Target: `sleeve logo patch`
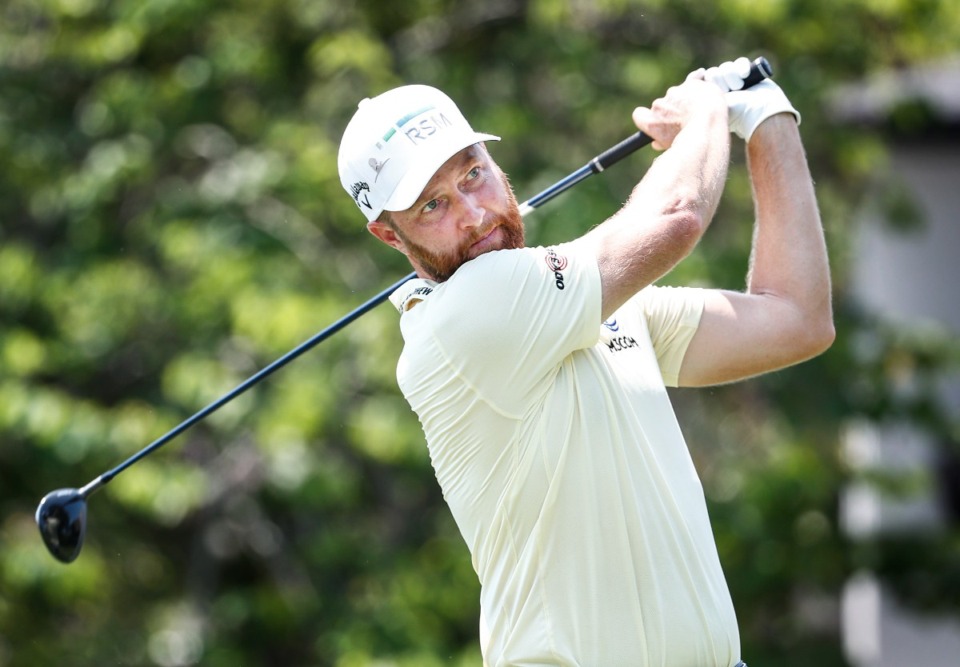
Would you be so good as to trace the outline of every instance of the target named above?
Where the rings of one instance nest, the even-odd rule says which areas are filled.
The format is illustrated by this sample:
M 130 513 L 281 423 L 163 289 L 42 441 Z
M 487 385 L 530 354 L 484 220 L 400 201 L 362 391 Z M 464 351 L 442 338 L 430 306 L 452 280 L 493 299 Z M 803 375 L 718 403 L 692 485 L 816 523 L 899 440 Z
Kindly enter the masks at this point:
M 560 290 L 565 289 L 565 280 L 562 271 L 568 267 L 568 259 L 564 256 L 558 255 L 553 248 L 547 248 L 546 253 L 545 260 L 548 267 L 553 273 L 556 287 Z

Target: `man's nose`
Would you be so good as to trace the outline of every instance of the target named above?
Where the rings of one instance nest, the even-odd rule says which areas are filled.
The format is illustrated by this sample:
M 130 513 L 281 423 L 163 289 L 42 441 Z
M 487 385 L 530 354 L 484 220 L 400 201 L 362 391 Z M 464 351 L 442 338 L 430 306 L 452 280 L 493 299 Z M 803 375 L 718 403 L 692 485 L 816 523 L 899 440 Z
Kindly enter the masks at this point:
M 485 217 L 486 211 L 485 207 L 474 197 L 472 193 L 461 193 L 458 199 L 458 205 L 460 209 L 460 223 L 463 228 L 472 228 L 480 226 L 483 222 Z

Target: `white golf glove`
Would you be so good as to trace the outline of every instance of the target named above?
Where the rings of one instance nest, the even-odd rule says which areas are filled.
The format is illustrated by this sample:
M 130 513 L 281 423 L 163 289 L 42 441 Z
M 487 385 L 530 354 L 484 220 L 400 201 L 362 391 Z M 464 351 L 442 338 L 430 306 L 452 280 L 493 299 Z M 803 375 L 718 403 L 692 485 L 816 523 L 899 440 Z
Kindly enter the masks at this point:
M 741 57 L 734 61 L 728 61 L 716 67 L 711 67 L 704 72 L 704 78 L 724 91 L 728 106 L 730 131 L 746 141 L 748 141 L 758 126 L 766 119 L 776 114 L 786 112 L 793 113 L 799 125 L 801 118 L 799 112 L 793 107 L 780 87 L 770 79 L 766 79 L 746 90 L 741 90 L 745 78 L 749 75 L 751 63 L 747 57 Z

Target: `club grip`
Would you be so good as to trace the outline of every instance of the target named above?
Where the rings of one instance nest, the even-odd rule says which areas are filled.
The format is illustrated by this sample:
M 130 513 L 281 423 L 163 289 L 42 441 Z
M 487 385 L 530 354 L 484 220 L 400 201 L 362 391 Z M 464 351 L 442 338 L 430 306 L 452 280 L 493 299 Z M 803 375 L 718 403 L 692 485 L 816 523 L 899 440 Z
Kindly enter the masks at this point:
M 593 172 L 597 174 L 640 148 L 652 143 L 652 138 L 642 132 L 638 132 L 596 156 L 591 162 Z M 758 57 L 752 62 L 749 74 L 744 80 L 744 88 L 749 88 L 766 79 L 772 77 L 772 67 L 765 57 Z
M 744 88 L 750 88 L 764 80 L 773 77 L 772 67 L 766 58 L 762 57 L 758 57 L 752 62 L 749 74 L 744 80 Z

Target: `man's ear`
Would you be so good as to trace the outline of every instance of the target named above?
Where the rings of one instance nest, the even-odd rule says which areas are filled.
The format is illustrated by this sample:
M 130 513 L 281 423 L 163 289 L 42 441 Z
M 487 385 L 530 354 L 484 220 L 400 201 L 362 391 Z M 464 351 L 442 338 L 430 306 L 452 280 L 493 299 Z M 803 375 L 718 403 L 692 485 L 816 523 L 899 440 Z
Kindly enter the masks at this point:
M 386 244 L 402 252 L 405 252 L 404 244 L 393 228 L 385 222 L 378 220 L 374 220 L 367 223 L 367 228 L 373 235 Z

